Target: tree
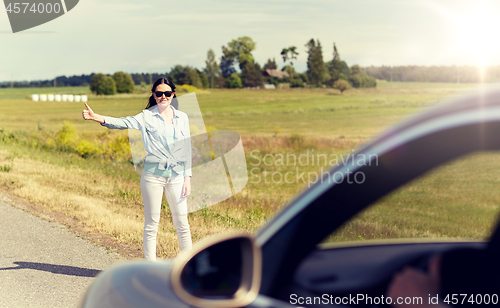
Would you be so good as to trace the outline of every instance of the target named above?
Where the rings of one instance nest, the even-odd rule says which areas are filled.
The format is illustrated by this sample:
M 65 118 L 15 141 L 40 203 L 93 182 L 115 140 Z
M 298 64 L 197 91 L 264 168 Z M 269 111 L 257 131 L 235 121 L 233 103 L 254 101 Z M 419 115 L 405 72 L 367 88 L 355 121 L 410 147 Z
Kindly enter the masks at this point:
M 256 63 L 248 61 L 249 62 L 245 62 L 242 69 L 242 74 L 241 72 L 243 86 L 248 87 L 262 87 L 263 85 L 263 77 L 260 66 Z
M 134 82 L 130 74 L 123 72 L 115 72 L 112 77 L 115 82 L 116 86 L 116 92 L 119 93 L 133 93 L 134 89 Z
M 112 77 L 99 73 L 100 74 L 95 74 L 92 78 L 90 85 L 90 90 L 96 94 L 99 95 L 114 95 L 116 92 L 116 86 L 115 82 Z
M 234 64 L 234 55 L 229 51 L 227 47 L 223 46 L 222 49 L 223 54 L 221 58 L 220 65 L 221 72 L 223 77 L 226 78 L 235 73 L 236 73 L 236 71 L 233 66 Z
M 192 73 L 193 68 L 189 66 L 175 65 L 171 70 L 168 75 L 174 83 L 175 84 L 183 85 L 184 84 L 193 85 L 191 84 L 195 83 L 199 85 L 202 82 L 198 83 L 199 76 Z
M 269 59 L 268 60 L 266 64 L 264 65 L 263 70 L 272 69 L 277 69 L 277 65 L 275 60 L 273 57 L 273 60 Z
M 349 82 L 351 83 L 353 87 L 357 88 L 361 88 L 376 87 L 376 79 L 372 77 L 365 74 L 354 74 L 356 75 L 351 75 L 349 78 Z
M 243 88 L 241 78 L 237 75 L 239 74 L 234 73 L 227 78 L 227 87 L 230 88 Z
M 132 79 L 133 79 L 135 84 L 138 85 L 139 85 L 144 82 L 145 82 L 145 80 L 143 74 L 132 74 Z
M 199 76 L 198 75 L 193 73 L 192 71 L 193 69 L 189 66 L 185 66 L 184 68 L 183 66 L 182 76 L 180 79 L 180 84 L 194 85 L 194 83 L 198 84 L 199 82 L 198 78 Z
M 215 54 L 214 52 L 211 48 L 207 53 L 207 60 L 205 61 L 206 65 L 205 71 L 207 79 L 209 80 L 210 88 L 214 88 L 219 77 L 221 73 L 221 71 L 215 59 Z
M 291 88 L 304 87 L 304 83 L 302 79 L 301 78 L 298 78 L 290 80 L 290 86 Z
M 350 72 L 349 68 L 346 62 L 340 59 L 340 55 L 336 46 L 334 42 L 333 48 L 334 46 L 333 57 L 332 61 L 327 64 L 327 71 L 328 71 L 330 75 L 330 79 L 326 81 L 326 85 L 332 86 L 337 80 L 342 79 L 346 80 L 349 78 Z
M 289 65 L 287 65 L 285 66 L 280 70 L 290 73 L 288 74 L 295 74 L 296 76 L 298 75 L 293 67 Z
M 205 72 L 199 71 L 199 70 L 189 66 L 175 65 L 168 74 L 169 78 L 176 84 L 183 85 L 183 84 L 192 85 L 198 88 L 203 88 L 208 87 L 208 80 Z
M 351 88 L 351 86 L 348 81 L 342 79 L 338 79 L 340 80 L 335 81 L 333 85 L 333 88 L 340 90 L 342 94 L 345 90 L 347 90 Z
M 245 36 L 229 42 L 227 47 L 223 47 L 223 53 L 227 63 L 231 63 L 230 68 L 232 68 L 232 64 L 237 60 L 241 71 L 241 76 L 242 82 L 245 87 L 259 87 L 263 85 L 262 75 L 260 66 L 255 63 L 253 56 L 251 53 L 255 48 L 256 44 L 250 37 Z M 224 77 L 228 74 L 223 71 Z M 222 68 L 222 58 L 221 60 L 221 70 Z
M 311 39 L 305 46 L 307 47 L 308 59 L 307 65 L 308 67 L 307 73 L 309 79 L 311 83 L 317 86 L 321 85 L 325 79 L 327 71 L 325 65 L 323 61 L 322 48 L 318 39 L 315 43 L 314 39 Z
M 359 65 L 353 65 L 350 70 L 351 74 L 352 75 L 361 74 L 365 73 Z
M 334 48 L 333 55 L 333 60 L 340 61 L 340 56 L 335 44 L 334 42 L 333 45 L 333 50 Z
M 219 88 L 223 88 L 227 86 L 227 82 L 226 78 L 224 78 L 221 74 L 217 80 L 217 85 Z
M 296 52 L 296 48 L 295 46 L 291 46 L 287 48 L 283 48 L 281 54 L 285 63 L 288 61 L 290 64 L 291 69 L 289 71 L 290 76 L 293 80 L 293 70 L 292 72 L 293 66 L 293 60 L 296 60 L 297 58 L 298 52 Z
M 187 84 L 190 84 L 196 87 L 197 88 L 203 88 L 203 84 L 199 73 L 198 70 L 195 69 L 188 66 L 186 66 L 187 71 L 189 75 L 189 80 Z
M 298 76 L 305 84 L 309 84 L 310 82 L 308 77 L 307 72 L 302 72 L 304 73 L 299 73 Z
M 363 69 L 358 65 L 353 65 L 350 70 L 351 74 L 349 78 L 349 81 L 353 87 L 357 88 L 361 88 L 376 87 L 376 79 L 373 77 L 367 75 L 364 69 Z
M 171 79 L 174 84 L 180 84 L 180 80 L 184 78 L 184 67 L 181 65 L 175 65 L 175 66 L 171 68 L 169 74 L 168 72 L 168 77 Z
M 198 71 L 203 88 L 208 88 L 210 87 L 210 83 L 207 76 L 206 72 L 203 69 L 202 71 Z
M 239 38 L 228 43 L 228 52 L 233 56 L 233 60 L 237 58 L 240 65 L 240 69 L 242 69 L 242 65 L 246 62 L 254 62 L 253 54 L 252 56 L 251 52 L 255 49 L 256 44 L 251 38 L 247 36 L 239 37 Z

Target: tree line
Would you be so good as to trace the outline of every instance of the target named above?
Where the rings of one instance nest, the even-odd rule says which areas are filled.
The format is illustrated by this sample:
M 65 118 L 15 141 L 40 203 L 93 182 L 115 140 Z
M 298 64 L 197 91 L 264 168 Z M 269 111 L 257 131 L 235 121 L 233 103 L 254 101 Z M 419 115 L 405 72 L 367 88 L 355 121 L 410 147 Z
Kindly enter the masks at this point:
M 364 68 L 368 75 L 380 80 L 403 82 L 441 82 L 464 83 L 495 82 L 500 80 L 500 66 L 492 66 L 481 69 L 480 67 L 468 66 L 383 66 L 377 67 L 372 66 Z
M 376 80 L 399 81 L 437 82 L 487 82 L 500 80 L 500 66 L 489 67 L 484 70 L 470 66 L 459 67 L 455 66 L 379 66 L 361 67 L 357 65 L 350 66 L 341 59 L 337 46 L 333 42 L 333 56 L 325 62 L 320 41 L 312 38 L 304 45 L 307 56 L 307 70 L 303 72 L 295 72 L 294 63 L 300 52 L 296 46 L 288 46 L 277 52 L 281 57 L 284 65 L 281 71 L 287 74 L 269 74 L 269 70 L 278 70 L 278 64 L 275 58 L 269 58 L 263 66 L 256 62 L 252 53 L 256 47 L 256 43 L 248 35 L 232 40 L 221 48 L 222 54 L 218 62 L 215 52 L 211 49 L 207 52 L 207 56 L 204 67 L 200 69 L 190 66 L 176 65 L 166 72 L 150 73 L 129 73 L 119 72 L 112 75 L 98 74 L 75 76 L 59 76 L 51 80 L 4 82 L 0 83 L 0 87 L 42 87 L 65 86 L 90 86 L 92 91 L 99 94 L 132 93 L 134 85 L 145 85 L 150 84 L 158 78 L 168 76 L 176 84 L 183 84 L 192 85 L 198 88 L 249 88 L 262 87 L 266 84 L 288 87 L 332 87 L 343 91 L 351 87 L 376 87 Z
M 376 82 L 375 78 L 368 76 L 364 69 L 356 65 L 349 67 L 346 62 L 341 60 L 338 50 L 334 42 L 334 52 L 331 60 L 324 61 L 322 46 L 319 40 L 310 39 L 305 45 L 307 57 L 307 71 L 299 73 L 295 71 L 293 64 L 299 54 L 298 47 L 292 46 L 283 48 L 280 55 L 285 65 L 281 70 L 284 74 L 276 73 L 278 66 L 275 58 L 269 60 L 262 66 L 256 62 L 252 53 L 256 47 L 256 43 L 248 35 L 232 40 L 221 48 L 222 54 L 219 61 L 212 49 L 208 50 L 204 68 L 200 69 L 190 66 L 176 65 L 164 73 L 129 73 L 119 72 L 112 75 L 94 74 L 68 77 L 64 76 L 57 77 L 53 80 L 14 82 L 8 82 L 0 83 L 0 87 L 39 87 L 62 86 L 90 86 L 91 90 L 98 94 L 128 93 L 133 91 L 133 85 L 145 85 L 150 84 L 159 77 L 168 76 L 176 84 L 185 84 L 192 85 L 198 88 L 260 88 L 267 84 L 286 87 L 333 87 L 343 91 L 351 87 L 376 87 Z

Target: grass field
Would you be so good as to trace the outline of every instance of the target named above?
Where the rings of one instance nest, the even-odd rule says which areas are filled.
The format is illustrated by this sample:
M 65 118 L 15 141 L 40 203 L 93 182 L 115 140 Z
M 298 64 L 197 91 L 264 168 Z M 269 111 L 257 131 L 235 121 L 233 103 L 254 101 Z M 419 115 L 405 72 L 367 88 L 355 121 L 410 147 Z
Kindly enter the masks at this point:
M 283 135 L 300 134 L 306 136 L 319 136 L 329 138 L 366 139 L 381 131 L 386 126 L 417 110 L 449 97 L 460 95 L 477 87 L 476 85 L 458 84 L 393 83 L 380 83 L 376 89 L 354 89 L 347 91 L 342 95 L 334 89 L 296 89 L 268 91 L 260 90 L 219 90 L 205 91 L 197 96 L 206 124 L 221 129 L 228 129 L 236 131 L 242 135 L 271 136 L 275 134 L 275 127 L 279 126 Z M 71 121 L 79 131 L 102 131 L 100 126 L 81 120 L 82 103 L 68 102 L 33 102 L 28 99 L 31 93 L 51 93 L 46 88 L 10 89 L 0 89 L 0 128 L 16 130 L 16 129 L 35 130 L 39 123 L 47 129 L 55 129 L 65 120 Z M 119 117 L 136 114 L 144 108 L 147 102 L 147 95 L 134 94 L 117 97 L 98 97 L 89 95 L 89 104 L 97 113 Z M 88 93 L 88 88 L 55 88 L 54 93 Z
M 386 83 L 380 83 L 376 89 L 354 89 L 341 93 L 331 89 L 251 90 L 208 90 L 196 94 L 207 126 L 236 131 L 242 136 L 249 173 L 249 184 L 234 197 L 206 209 L 191 213 L 189 217 L 194 241 L 210 234 L 234 228 L 244 229 L 253 232 L 282 207 L 296 193 L 307 188 L 307 184 L 298 180 L 291 183 L 275 180 L 287 172 L 300 173 L 313 173 L 330 167 L 324 164 L 278 164 L 279 154 L 299 156 L 313 150 L 315 154 L 338 155 L 346 153 L 411 114 L 453 97 L 463 95 L 480 87 L 471 84 Z M 76 129 L 75 143 L 84 140 L 117 140 L 118 136 L 126 136 L 126 132 L 108 130 L 95 123 L 81 120 L 82 103 L 56 102 L 32 102 L 29 98 L 31 93 L 88 93 L 89 104 L 96 113 L 118 117 L 137 114 L 146 106 L 147 94 L 122 95 L 113 97 L 97 97 L 90 94 L 87 88 L 63 88 L 19 89 L 0 89 L 0 156 L 0 182 L 5 190 L 39 205 L 45 210 L 60 213 L 75 219 L 85 228 L 111 236 L 116 245 L 128 244 L 136 247 L 138 258 L 141 254 L 143 214 L 138 176 L 129 161 L 117 159 L 112 154 L 83 157 L 72 149 L 42 144 L 51 138 L 59 142 L 64 120 Z M 437 172 L 408 185 L 402 190 L 385 199 L 329 238 L 334 241 L 413 237 L 485 238 L 498 211 L 499 158 L 494 154 L 483 154 L 447 165 Z M 168 207 L 164 201 L 165 210 L 161 220 L 158 241 L 158 254 L 163 257 L 173 257 L 179 250 Z M 267 153 L 267 166 L 262 160 Z

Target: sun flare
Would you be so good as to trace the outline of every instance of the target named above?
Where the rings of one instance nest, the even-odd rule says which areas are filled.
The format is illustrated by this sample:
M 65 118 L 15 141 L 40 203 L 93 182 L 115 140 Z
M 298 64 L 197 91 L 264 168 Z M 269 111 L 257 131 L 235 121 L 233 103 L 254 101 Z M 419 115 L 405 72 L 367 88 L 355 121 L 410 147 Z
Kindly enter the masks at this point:
M 451 35 L 453 43 L 449 51 L 452 54 L 459 55 L 462 60 L 468 64 L 476 65 L 481 67 L 494 64 L 499 64 L 500 56 L 500 41 L 496 35 L 500 28 L 500 11 L 492 5 L 486 2 L 473 2 L 474 6 L 465 7 L 459 10 L 451 10 L 446 8 L 433 6 L 436 10 L 450 22 L 452 31 Z

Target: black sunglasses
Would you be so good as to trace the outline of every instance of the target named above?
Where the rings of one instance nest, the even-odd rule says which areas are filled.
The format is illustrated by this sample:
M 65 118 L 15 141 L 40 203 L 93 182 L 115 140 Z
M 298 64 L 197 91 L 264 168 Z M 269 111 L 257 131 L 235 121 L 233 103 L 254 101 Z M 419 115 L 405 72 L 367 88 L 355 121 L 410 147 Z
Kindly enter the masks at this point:
M 166 91 L 164 92 L 160 91 L 156 91 L 154 92 L 157 98 L 161 98 L 163 95 L 164 93 L 165 97 L 170 97 L 174 91 Z

